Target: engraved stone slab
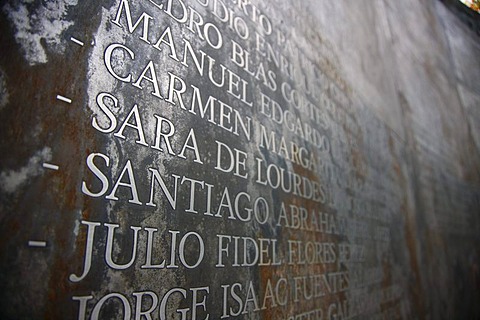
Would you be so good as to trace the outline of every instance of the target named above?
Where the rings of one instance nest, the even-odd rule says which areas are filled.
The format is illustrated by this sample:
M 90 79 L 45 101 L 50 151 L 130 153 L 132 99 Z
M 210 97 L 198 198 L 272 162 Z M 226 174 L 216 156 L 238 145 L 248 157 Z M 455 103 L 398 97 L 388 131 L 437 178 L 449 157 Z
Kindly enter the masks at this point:
M 2 5 L 0 78 L 1 150 L 0 314 L 5 318 L 98 319 L 382 319 L 442 318 L 442 306 L 448 304 L 447 317 L 478 315 L 478 273 L 479 197 L 478 152 L 473 135 L 461 126 L 464 116 L 462 103 L 473 101 L 479 85 L 462 89 L 462 95 L 452 95 L 448 83 L 458 81 L 442 69 L 454 68 L 445 52 L 445 38 L 429 38 L 428 29 L 443 30 L 438 18 L 432 25 L 418 21 L 419 34 L 411 39 L 393 15 L 409 5 L 379 2 L 350 4 L 356 11 L 349 13 L 343 1 L 320 4 L 311 2 L 224 0 L 119 0 L 88 2 L 50 0 L 38 3 L 9 1 Z M 419 68 L 413 41 L 439 49 L 434 66 Z M 442 10 L 417 4 L 419 15 Z M 478 128 L 477 120 L 469 119 L 471 127 Z M 388 44 L 400 36 L 393 50 Z M 455 291 L 454 301 L 448 301 L 450 291 Z M 370 28 L 379 32 L 363 35 Z M 378 41 L 373 51 L 368 47 Z

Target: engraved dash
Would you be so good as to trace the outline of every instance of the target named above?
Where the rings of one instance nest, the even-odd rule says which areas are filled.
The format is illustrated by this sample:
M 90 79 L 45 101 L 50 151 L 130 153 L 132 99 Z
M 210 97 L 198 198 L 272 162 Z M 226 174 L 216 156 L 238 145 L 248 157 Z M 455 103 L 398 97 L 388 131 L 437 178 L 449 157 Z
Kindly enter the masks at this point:
M 78 39 L 74 37 L 70 37 L 70 40 L 76 44 L 81 45 L 79 46 L 84 46 L 84 42 L 83 42 Z
M 48 163 L 43 163 L 43 165 L 42 166 L 47 169 L 55 170 L 59 170 L 59 166 L 57 165 L 52 164 Z
M 43 247 L 43 248 L 47 246 L 47 242 L 45 241 L 37 241 L 32 240 L 28 241 L 28 246 L 31 247 L 39 247 L 39 248 Z
M 61 101 L 71 104 L 72 102 L 72 100 L 68 98 L 61 95 L 57 95 L 56 98 Z

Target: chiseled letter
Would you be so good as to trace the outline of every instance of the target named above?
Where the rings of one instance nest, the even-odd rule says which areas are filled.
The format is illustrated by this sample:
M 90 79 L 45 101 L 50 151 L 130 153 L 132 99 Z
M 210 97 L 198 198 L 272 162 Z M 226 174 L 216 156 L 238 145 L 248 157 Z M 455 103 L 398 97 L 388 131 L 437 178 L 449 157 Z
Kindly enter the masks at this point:
M 99 197 L 103 195 L 107 191 L 109 184 L 107 177 L 103 173 L 94 163 L 94 157 L 98 156 L 104 159 L 108 168 L 110 160 L 105 154 L 99 153 L 91 153 L 87 158 L 87 165 L 88 167 L 102 183 L 102 188 L 98 193 L 94 193 L 89 190 L 85 181 L 82 181 L 82 187 L 81 189 L 83 193 L 92 197 Z
M 194 162 L 202 164 L 204 163 L 201 161 L 197 143 L 195 135 L 193 128 L 191 128 L 183 147 L 181 151 L 178 155 L 178 157 L 185 159 L 187 158 L 184 154 L 187 148 L 193 151 L 195 156 Z M 191 142 L 191 144 L 188 143 Z
M 105 103 L 104 100 L 106 97 L 111 99 L 113 101 L 113 105 L 116 109 L 118 106 L 118 99 L 111 94 L 102 92 L 97 95 L 96 100 L 97 104 L 101 110 L 107 117 L 110 123 L 110 125 L 106 128 L 102 128 L 98 123 L 96 115 L 92 118 L 92 126 L 97 130 L 103 133 L 110 133 L 114 131 L 117 125 L 117 121 L 115 116 Z
M 140 205 L 142 205 L 138 197 L 138 194 L 134 175 L 132 165 L 130 160 L 128 160 L 116 182 L 110 194 L 105 198 L 111 200 L 118 200 L 115 194 L 119 186 L 129 187 L 131 191 L 132 197 L 128 202 Z M 128 176 L 128 182 L 122 182 L 123 177 L 127 172 Z
M 118 8 L 117 14 L 114 20 L 110 20 L 118 26 L 123 27 L 120 23 L 120 19 L 123 7 L 126 16 L 127 22 L 128 31 L 131 35 L 143 20 L 142 36 L 139 38 L 149 44 L 150 44 L 148 39 L 149 25 L 149 21 L 154 18 L 144 12 L 141 15 L 133 25 L 133 23 L 128 0 L 122 0 Z
M 138 105 L 136 104 L 135 104 L 125 119 L 119 130 L 113 135 L 115 136 L 125 140 L 126 138 L 123 133 L 123 132 L 127 126 L 137 131 L 138 135 L 138 140 L 136 140 L 136 143 L 145 146 L 149 146 L 146 142 L 142 123 L 138 109 Z M 135 123 L 133 124 L 129 122 L 132 118 L 133 117 Z
M 133 237 L 132 254 L 131 260 L 127 263 L 122 265 L 115 263 L 112 258 L 113 250 L 114 235 L 115 229 L 120 226 L 117 224 L 113 224 L 105 223 L 104 225 L 108 228 L 108 232 L 105 253 L 105 259 L 108 266 L 114 269 L 119 270 L 123 270 L 129 268 L 134 262 L 136 258 L 137 246 L 138 235 L 138 231 L 142 229 L 141 227 L 137 227 L 133 226 L 130 227 L 134 233 Z
M 87 235 L 85 253 L 83 271 L 80 277 L 72 273 L 69 277 L 69 280 L 73 282 L 78 282 L 84 279 L 88 273 L 90 269 L 92 260 L 93 244 L 95 228 L 101 224 L 98 222 L 81 221 L 82 224 L 87 225 Z M 80 305 L 82 306 L 82 300 Z
M 109 45 L 105 51 L 104 56 L 104 62 L 107 68 L 107 69 L 113 77 L 123 82 L 130 82 L 132 77 L 131 74 L 127 74 L 129 75 L 123 77 L 119 75 L 113 70 L 112 63 L 112 54 L 115 49 L 119 48 L 123 49 L 129 54 L 131 59 L 134 60 L 135 56 L 134 52 L 127 47 L 121 44 L 117 43 L 113 43 Z

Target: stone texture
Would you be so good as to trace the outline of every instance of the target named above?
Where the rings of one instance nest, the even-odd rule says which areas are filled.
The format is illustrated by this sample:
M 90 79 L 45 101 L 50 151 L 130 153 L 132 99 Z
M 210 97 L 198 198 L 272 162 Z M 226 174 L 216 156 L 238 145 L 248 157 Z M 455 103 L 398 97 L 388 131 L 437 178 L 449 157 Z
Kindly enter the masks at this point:
M 480 50 L 477 34 L 460 20 L 448 1 L 290 1 L 252 2 L 223 1 L 251 32 L 247 40 L 242 38 L 242 24 L 236 29 L 212 13 L 214 1 L 186 1 L 197 24 L 181 20 L 182 1 L 173 1 L 175 10 L 168 15 L 167 1 L 114 0 L 88 3 L 51 1 L 2 4 L 0 71 L 0 136 L 0 235 L 0 313 L 4 319 L 25 318 L 133 319 L 151 311 L 153 318 L 181 319 L 181 311 L 186 318 L 299 319 L 398 319 L 477 319 L 480 315 L 479 300 L 480 114 Z M 224 245 L 240 244 L 240 259 L 256 259 L 254 242 L 267 244 L 265 261 L 241 265 L 232 246 L 222 252 L 221 238 Z M 265 178 L 267 167 L 296 175 L 288 190 Z M 235 63 L 231 53 L 236 47 L 232 40 L 250 53 L 250 69 Z M 317 261 L 302 263 L 297 244 L 316 244 Z M 191 57 L 183 61 L 187 41 L 197 57 L 205 57 L 203 72 Z M 88 239 L 92 239 L 92 264 L 89 274 L 82 274 L 88 249 Z M 214 114 L 191 108 L 201 93 L 203 107 L 211 102 Z M 185 255 L 169 261 L 172 241 L 185 250 Z M 307 182 L 320 184 L 316 199 L 303 188 Z M 239 83 L 232 86 L 215 84 L 223 73 Z M 174 287 L 184 289 L 171 295 L 163 313 L 161 302 Z M 221 34 L 224 43 L 216 49 L 215 27 Z M 144 13 L 148 15 L 135 26 L 126 17 L 129 13 L 135 22 Z M 172 37 L 156 43 L 168 27 Z M 123 2 L 129 5 L 132 12 L 120 14 Z M 31 240 L 46 241 L 46 247 L 35 247 Z M 228 168 L 236 154 L 239 164 Z M 313 228 L 313 216 L 323 222 Z M 257 48 L 264 38 L 264 51 Z M 308 138 L 307 130 L 319 135 Z

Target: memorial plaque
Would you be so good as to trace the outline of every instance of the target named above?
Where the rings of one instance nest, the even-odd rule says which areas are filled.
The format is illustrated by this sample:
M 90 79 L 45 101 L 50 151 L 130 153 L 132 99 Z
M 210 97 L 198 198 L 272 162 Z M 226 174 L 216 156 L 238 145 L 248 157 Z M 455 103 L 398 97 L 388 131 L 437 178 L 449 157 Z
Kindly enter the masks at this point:
M 401 137 L 373 112 L 335 60 L 335 49 L 319 36 L 320 30 L 293 17 L 287 1 L 211 0 L 155 0 L 63 1 L 52 0 L 40 2 L 7 1 L 2 5 L 0 77 L 1 151 L 0 163 L 1 215 L 0 313 L 4 319 L 294 319 L 413 319 L 437 314 L 444 295 L 430 292 L 435 286 L 426 273 L 435 262 L 421 255 L 450 239 L 437 235 L 438 229 L 477 240 L 479 190 L 463 184 L 462 180 L 442 172 L 442 160 L 422 175 L 415 171 L 425 167 L 422 153 L 411 149 L 411 136 Z M 440 291 L 460 287 L 444 274 Z M 458 279 L 468 279 L 460 268 L 469 268 L 460 261 Z M 434 205 L 437 218 L 422 214 Z M 453 217 L 451 208 L 456 208 L 460 215 Z M 479 257 L 470 256 L 472 267 Z M 477 286 L 469 298 L 478 296 Z M 465 315 L 475 308 L 468 304 Z M 405 108 L 409 101 L 399 99 Z

